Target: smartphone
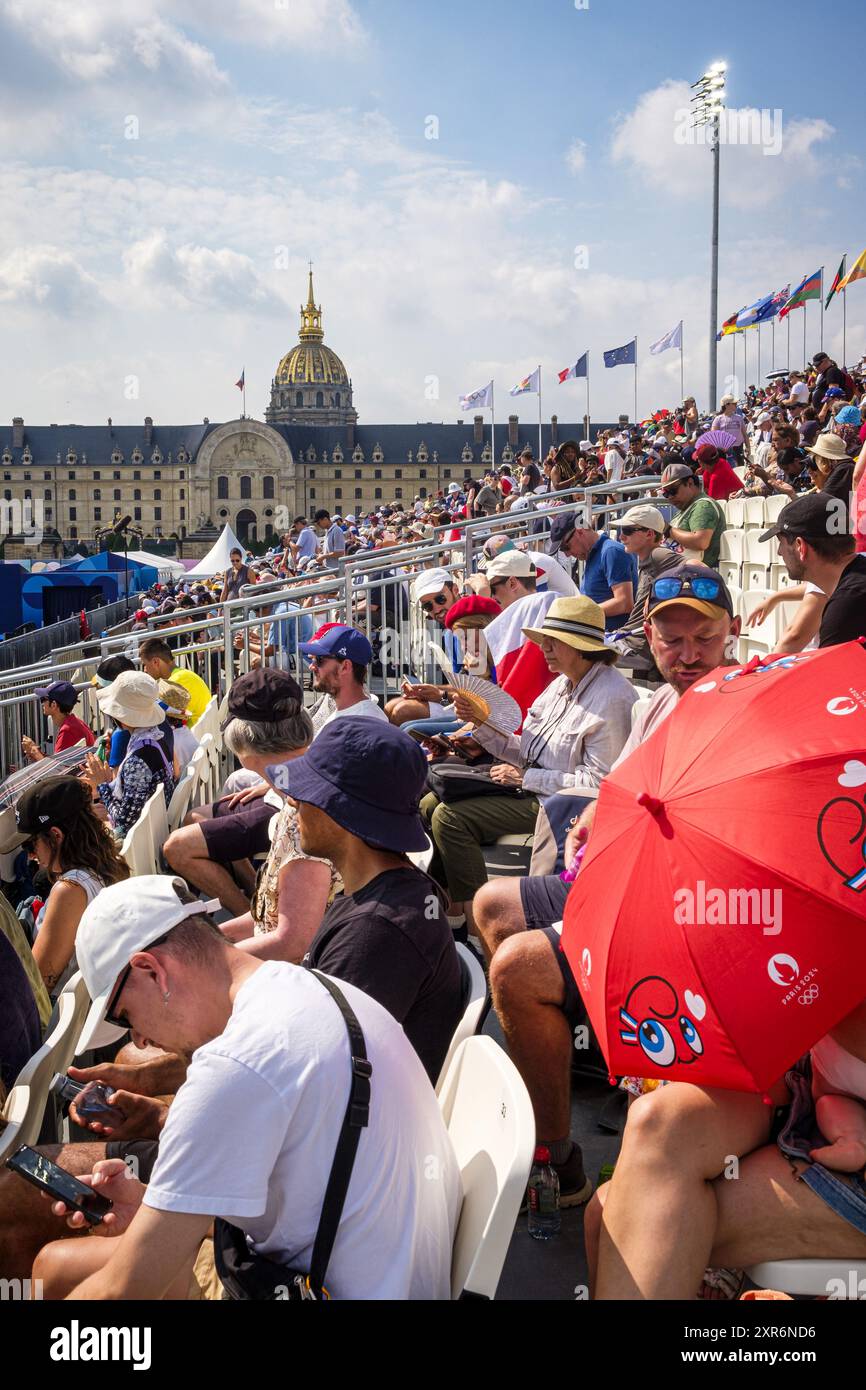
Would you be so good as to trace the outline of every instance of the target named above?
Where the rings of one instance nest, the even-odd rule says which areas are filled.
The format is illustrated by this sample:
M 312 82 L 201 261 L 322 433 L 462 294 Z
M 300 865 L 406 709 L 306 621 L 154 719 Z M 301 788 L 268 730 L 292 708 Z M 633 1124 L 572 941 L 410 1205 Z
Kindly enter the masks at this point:
M 105 1196 L 95 1191 L 33 1148 L 23 1145 L 5 1162 L 7 1167 L 21 1176 L 32 1185 L 61 1201 L 71 1210 L 80 1211 L 91 1226 L 100 1224 L 113 1205 Z

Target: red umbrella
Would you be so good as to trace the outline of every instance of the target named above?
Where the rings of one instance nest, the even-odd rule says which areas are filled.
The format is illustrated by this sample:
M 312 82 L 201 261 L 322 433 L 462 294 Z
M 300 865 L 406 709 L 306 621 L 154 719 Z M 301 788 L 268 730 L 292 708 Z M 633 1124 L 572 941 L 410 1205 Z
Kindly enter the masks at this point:
M 751 661 L 747 667 L 719 668 L 684 694 L 671 716 L 602 785 L 595 829 L 566 907 L 563 943 L 611 1072 L 761 1092 L 866 997 L 866 649 L 857 642 L 817 651 Z

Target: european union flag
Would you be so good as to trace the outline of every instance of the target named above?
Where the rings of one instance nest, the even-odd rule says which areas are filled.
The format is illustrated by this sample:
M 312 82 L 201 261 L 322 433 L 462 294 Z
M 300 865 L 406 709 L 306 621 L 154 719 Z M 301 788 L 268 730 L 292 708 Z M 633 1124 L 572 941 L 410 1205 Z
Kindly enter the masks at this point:
M 626 364 L 636 364 L 636 338 L 626 345 L 615 349 L 604 352 L 604 367 L 609 368 Z

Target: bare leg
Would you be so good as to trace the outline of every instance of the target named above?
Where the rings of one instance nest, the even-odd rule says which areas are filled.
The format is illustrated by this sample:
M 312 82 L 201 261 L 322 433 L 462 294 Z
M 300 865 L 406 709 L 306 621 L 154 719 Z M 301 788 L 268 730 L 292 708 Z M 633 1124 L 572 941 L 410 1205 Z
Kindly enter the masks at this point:
M 855 1098 L 839 1094 L 825 1093 L 816 1099 L 816 1118 L 821 1132 L 831 1142 L 810 1152 L 810 1157 L 828 1168 L 843 1172 L 861 1172 L 866 1164 L 866 1107 Z
M 639 1098 L 629 1110 L 621 1151 L 605 1202 L 598 1252 L 597 1295 L 600 1299 L 693 1299 L 709 1261 L 717 1224 L 717 1201 L 712 1181 L 724 1172 L 726 1163 L 766 1142 L 773 1110 L 757 1095 L 706 1089 L 679 1082 Z M 783 1084 L 775 1097 L 782 1104 L 789 1094 Z
M 42 1296 L 45 1301 L 62 1300 L 81 1282 L 101 1269 L 116 1252 L 118 1240 L 123 1240 L 123 1235 L 113 1238 L 93 1238 L 86 1241 L 65 1238 L 53 1241 L 44 1246 L 37 1256 L 33 1266 L 33 1278 L 42 1280 Z M 188 1295 L 192 1262 L 188 1268 L 179 1273 L 164 1296 L 168 1300 L 185 1300 Z
M 219 899 L 225 908 L 235 915 L 241 915 L 249 910 L 249 897 L 237 885 L 227 870 L 208 857 L 206 841 L 198 825 L 183 827 L 172 833 L 165 842 L 164 851 L 165 858 L 174 871 L 199 890 Z
M 489 881 L 480 888 L 473 899 L 473 915 L 476 929 L 489 962 L 499 947 L 510 936 L 527 928 L 522 906 L 518 879 L 495 879 Z
M 51 1211 L 51 1204 L 42 1198 L 40 1193 L 10 1170 L 0 1167 L 0 1278 L 26 1278 L 30 1276 L 33 1263 L 40 1249 L 46 1242 L 54 1240 L 63 1227 L 61 1222 Z M 78 1143 L 67 1145 L 39 1145 L 39 1151 L 74 1175 L 91 1172 L 94 1164 L 105 1157 L 105 1143 Z M 70 1231 L 70 1237 L 81 1238 Z
M 604 1205 L 610 1189 L 610 1182 L 600 1185 L 584 1210 L 584 1237 L 589 1277 L 589 1290 L 591 1299 L 595 1299 L 599 1247 Z
M 526 932 L 511 937 L 497 950 L 490 967 L 490 982 L 494 1006 L 504 1031 L 510 1054 L 528 1089 L 533 1105 L 539 1142 L 554 1142 L 570 1137 L 570 1067 L 572 1040 L 569 1024 L 562 1011 L 565 985 L 548 939 L 541 932 Z
M 404 697 L 398 697 L 385 703 L 385 711 L 390 721 L 397 726 L 417 720 L 430 718 L 429 705 L 425 702 Z
M 720 1178 L 713 1184 L 718 1215 L 710 1261 L 714 1267 L 747 1267 L 758 1262 L 798 1258 L 817 1258 L 859 1261 L 866 1259 L 866 1236 L 837 1214 L 804 1183 L 796 1178 L 789 1163 L 775 1146 L 762 1146 L 741 1162 L 737 1182 Z

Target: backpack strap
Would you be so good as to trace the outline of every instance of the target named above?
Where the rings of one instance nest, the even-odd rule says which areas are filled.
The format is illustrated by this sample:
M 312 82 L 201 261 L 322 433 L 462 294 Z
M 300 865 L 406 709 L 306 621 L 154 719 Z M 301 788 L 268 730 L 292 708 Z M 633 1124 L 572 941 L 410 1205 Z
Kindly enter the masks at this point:
M 341 991 L 333 980 L 316 970 L 310 971 L 332 996 L 343 1017 L 349 1037 L 352 1075 L 349 1097 L 324 1198 L 311 1258 L 308 1285 L 317 1297 L 324 1288 L 325 1276 L 340 1223 L 362 1129 L 368 1125 L 372 1067 L 367 1057 L 364 1036 L 356 1016 Z

